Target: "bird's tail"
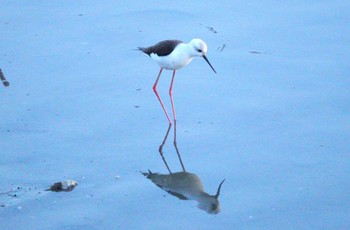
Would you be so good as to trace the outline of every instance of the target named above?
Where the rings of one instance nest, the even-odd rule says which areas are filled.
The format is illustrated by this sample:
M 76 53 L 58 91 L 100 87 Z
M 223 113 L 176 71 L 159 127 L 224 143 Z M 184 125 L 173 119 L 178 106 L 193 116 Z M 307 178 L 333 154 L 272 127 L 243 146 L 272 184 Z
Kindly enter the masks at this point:
M 145 48 L 143 47 L 137 47 L 137 50 L 144 52 L 145 52 Z
M 145 53 L 145 48 L 143 47 L 138 47 L 131 50 L 137 51 L 140 51 L 144 53 Z

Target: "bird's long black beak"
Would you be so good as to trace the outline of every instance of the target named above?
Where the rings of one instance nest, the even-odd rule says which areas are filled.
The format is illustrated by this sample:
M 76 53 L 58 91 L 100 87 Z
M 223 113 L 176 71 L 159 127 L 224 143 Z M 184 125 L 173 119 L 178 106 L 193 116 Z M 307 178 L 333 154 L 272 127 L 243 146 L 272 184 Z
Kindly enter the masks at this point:
M 203 57 L 205 60 L 210 66 L 215 73 L 216 73 L 215 69 L 213 67 L 210 63 L 206 56 L 204 54 Z
M 214 196 L 217 200 L 220 194 L 221 187 L 225 180 L 225 178 L 220 184 L 217 191 L 216 195 Z

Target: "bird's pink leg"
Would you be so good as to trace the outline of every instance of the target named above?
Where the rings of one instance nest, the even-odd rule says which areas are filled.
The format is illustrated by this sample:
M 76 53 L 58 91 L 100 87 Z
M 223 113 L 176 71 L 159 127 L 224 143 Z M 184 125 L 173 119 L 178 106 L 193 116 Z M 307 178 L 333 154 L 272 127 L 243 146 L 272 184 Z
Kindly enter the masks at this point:
M 176 69 L 175 71 L 174 69 L 173 74 L 170 87 L 169 89 L 169 93 L 171 101 L 172 110 L 174 118 L 174 123 L 176 119 L 176 114 L 173 100 L 172 93 L 172 89 L 174 81 L 174 76 L 175 78 Z
M 170 125 L 172 124 L 172 122 L 167 112 L 161 99 L 157 91 L 157 86 L 160 76 L 162 72 L 163 68 L 161 68 L 157 78 L 156 81 L 153 86 L 153 90 L 155 93 L 163 109 L 168 120 Z

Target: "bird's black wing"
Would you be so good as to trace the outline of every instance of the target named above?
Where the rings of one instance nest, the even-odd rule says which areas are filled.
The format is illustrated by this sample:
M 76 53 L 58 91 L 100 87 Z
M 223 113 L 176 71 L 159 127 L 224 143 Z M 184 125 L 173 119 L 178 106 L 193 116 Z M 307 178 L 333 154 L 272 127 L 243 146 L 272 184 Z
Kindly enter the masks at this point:
M 152 53 L 156 54 L 159 56 L 166 56 L 170 54 L 175 48 L 178 44 L 183 43 L 184 42 L 177 40 L 164 40 L 152 46 L 148 47 L 138 47 L 140 50 L 150 56 Z

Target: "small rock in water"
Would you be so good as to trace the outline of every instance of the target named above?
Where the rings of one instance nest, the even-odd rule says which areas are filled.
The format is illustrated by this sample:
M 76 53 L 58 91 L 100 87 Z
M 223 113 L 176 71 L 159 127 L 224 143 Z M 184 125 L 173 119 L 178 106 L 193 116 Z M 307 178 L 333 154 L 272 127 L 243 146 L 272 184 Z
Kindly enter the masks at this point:
M 58 182 L 54 183 L 50 188 L 45 190 L 46 191 L 50 191 L 59 192 L 64 191 L 68 192 L 73 190 L 78 184 L 76 181 L 72 180 L 65 180 L 67 181 Z

